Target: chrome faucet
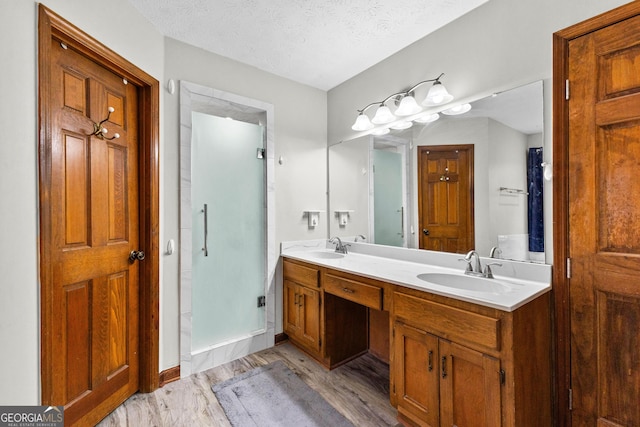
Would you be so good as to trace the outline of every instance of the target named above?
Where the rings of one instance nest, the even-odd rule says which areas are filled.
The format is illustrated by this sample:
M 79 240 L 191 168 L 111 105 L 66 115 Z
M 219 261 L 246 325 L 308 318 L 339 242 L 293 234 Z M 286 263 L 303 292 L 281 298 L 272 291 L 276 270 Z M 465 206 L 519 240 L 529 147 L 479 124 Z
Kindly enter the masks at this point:
M 336 236 L 330 239 L 329 242 L 332 243 L 336 244 L 335 252 L 343 254 L 347 254 L 347 247 L 351 245 L 347 244 L 343 244 L 343 243 L 340 238 Z
M 478 254 L 473 249 L 467 253 L 465 257 L 458 261 L 465 261 L 467 264 L 465 271 L 465 274 L 487 278 L 494 278 L 491 268 L 492 265 L 498 266 L 502 266 L 502 264 L 497 262 L 489 263 L 483 268 L 481 264 L 480 258 Z M 476 257 L 475 265 L 476 266 L 472 265 L 472 260 L 475 255 L 475 259 Z
M 363 242 L 366 241 L 366 237 L 364 235 L 360 234 L 361 235 L 356 235 L 354 239 L 354 242 L 358 242 L 358 239 L 361 239 Z
M 502 254 L 502 250 L 498 247 L 497 246 L 493 246 L 490 251 L 490 253 L 489 257 L 492 258 L 497 258 L 496 254 L 497 255 L 498 255 Z
M 483 272 L 481 263 L 480 258 L 476 251 L 472 250 L 467 253 L 463 259 L 460 259 L 460 261 L 465 261 L 467 264 L 465 271 L 465 274 L 477 276 L 482 276 Z M 472 260 L 475 255 L 476 260 L 475 263 L 475 268 L 472 264 Z

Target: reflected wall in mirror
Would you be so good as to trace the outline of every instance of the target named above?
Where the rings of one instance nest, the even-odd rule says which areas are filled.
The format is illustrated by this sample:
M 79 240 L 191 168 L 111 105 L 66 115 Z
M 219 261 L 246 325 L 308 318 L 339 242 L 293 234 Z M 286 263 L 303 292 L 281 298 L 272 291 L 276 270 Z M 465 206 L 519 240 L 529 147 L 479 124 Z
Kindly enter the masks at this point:
M 368 135 L 329 146 L 329 185 L 330 235 L 343 237 L 364 235 L 369 243 L 420 248 L 423 229 L 429 230 L 428 223 L 422 224 L 419 218 L 418 194 L 424 183 L 418 180 L 418 152 L 426 146 L 473 145 L 473 171 L 470 184 L 472 189 L 473 211 L 467 210 L 474 229 L 472 246 L 483 256 L 489 256 L 491 249 L 497 246 L 496 257 L 544 263 L 544 228 L 542 222 L 542 193 L 543 93 L 542 81 L 539 81 L 472 102 L 471 110 L 462 115 L 452 116 L 441 115 L 439 120 L 426 124 L 415 123 L 411 128 L 381 136 Z M 340 222 L 337 211 L 349 211 L 347 221 Z

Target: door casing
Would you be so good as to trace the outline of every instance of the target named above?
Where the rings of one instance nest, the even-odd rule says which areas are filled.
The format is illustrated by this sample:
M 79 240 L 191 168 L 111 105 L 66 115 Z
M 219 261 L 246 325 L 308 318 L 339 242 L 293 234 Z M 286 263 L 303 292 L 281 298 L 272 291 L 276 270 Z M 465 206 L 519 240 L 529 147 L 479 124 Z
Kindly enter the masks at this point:
M 39 89 L 38 97 L 39 113 L 39 139 L 38 143 L 40 239 L 40 291 L 41 353 L 41 404 L 49 404 L 53 385 L 52 380 L 51 345 L 54 334 L 49 329 L 51 315 L 50 290 L 52 283 L 50 246 L 52 232 L 50 205 L 52 115 L 50 103 L 51 77 L 49 64 L 51 59 L 49 51 L 50 41 L 54 38 L 75 49 L 105 68 L 120 75 L 139 88 L 139 101 L 140 123 L 139 148 L 140 246 L 146 253 L 145 262 L 140 265 L 140 299 L 139 316 L 140 366 L 139 377 L 140 391 L 149 392 L 158 388 L 159 380 L 159 82 L 146 73 L 44 6 L 39 4 L 39 33 L 38 37 Z
M 570 400 L 571 376 L 570 329 L 568 264 L 569 250 L 569 158 L 568 154 L 569 142 L 569 108 L 566 96 L 566 80 L 568 76 L 569 46 L 570 41 L 640 14 L 640 2 L 632 2 L 557 32 L 553 36 L 553 173 L 554 181 L 553 204 L 553 221 L 554 227 L 553 236 L 554 248 L 553 267 L 554 329 L 555 344 L 555 376 L 554 417 L 558 426 L 571 426 Z

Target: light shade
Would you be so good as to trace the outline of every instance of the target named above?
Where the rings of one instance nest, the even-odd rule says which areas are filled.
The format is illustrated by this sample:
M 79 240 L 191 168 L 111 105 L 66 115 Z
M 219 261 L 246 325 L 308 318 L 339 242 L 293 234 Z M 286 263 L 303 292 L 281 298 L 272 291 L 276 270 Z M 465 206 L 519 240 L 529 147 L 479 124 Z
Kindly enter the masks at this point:
M 413 115 L 419 113 L 422 109 L 417 103 L 414 97 L 410 95 L 405 95 L 402 99 L 396 111 L 395 110 L 395 115 L 400 116 L 406 116 Z
M 371 122 L 375 124 L 386 124 L 391 122 L 395 120 L 396 118 L 391 112 L 389 108 L 382 103 L 377 110 Z
M 403 130 L 412 127 L 413 123 L 412 121 L 403 121 L 393 124 L 391 127 L 390 125 L 391 129 L 398 130 Z
M 415 122 L 420 123 L 430 123 L 435 121 L 439 119 L 439 117 L 440 117 L 438 113 L 426 113 L 421 115 L 414 119 Z
M 372 129 L 374 126 L 371 122 L 368 116 L 363 113 L 360 113 L 352 127 L 353 131 L 364 131 Z
M 440 105 L 449 102 L 453 100 L 453 96 L 449 94 L 445 87 L 440 81 L 436 81 L 433 85 L 429 90 L 427 96 L 421 104 L 425 106 L 429 106 Z
M 389 128 L 378 128 L 380 129 L 375 129 L 371 131 L 371 135 L 378 136 L 389 134 L 390 130 Z
M 468 102 L 464 104 L 460 104 L 443 111 L 442 112 L 443 114 L 448 115 L 458 115 L 463 114 L 471 110 L 471 106 Z

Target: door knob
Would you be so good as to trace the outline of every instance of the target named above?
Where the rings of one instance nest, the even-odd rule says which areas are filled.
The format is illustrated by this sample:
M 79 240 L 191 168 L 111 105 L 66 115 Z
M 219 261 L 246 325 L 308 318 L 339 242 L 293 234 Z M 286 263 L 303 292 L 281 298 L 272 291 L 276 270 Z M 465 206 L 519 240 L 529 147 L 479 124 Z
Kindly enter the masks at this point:
M 132 250 L 129 255 L 129 261 L 132 263 L 136 261 L 137 260 L 141 261 L 145 259 L 145 253 L 142 251 L 140 251 Z
M 430 232 L 429 231 L 428 229 L 423 229 L 422 231 L 425 236 L 428 236 Z

